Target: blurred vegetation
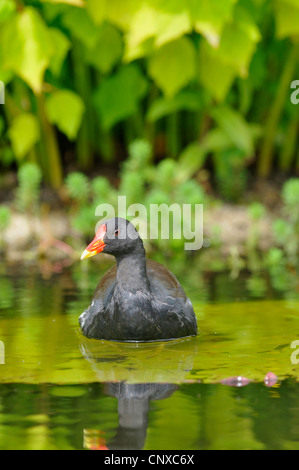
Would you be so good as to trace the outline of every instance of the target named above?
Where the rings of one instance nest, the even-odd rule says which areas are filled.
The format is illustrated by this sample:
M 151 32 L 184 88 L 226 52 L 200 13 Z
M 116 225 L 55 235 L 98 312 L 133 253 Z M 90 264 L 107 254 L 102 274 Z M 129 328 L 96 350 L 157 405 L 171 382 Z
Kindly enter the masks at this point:
M 298 198 L 298 108 L 290 96 L 295 93 L 293 84 L 299 73 L 299 4 L 297 0 L 231 0 L 211 1 L 146 0 L 142 2 L 117 0 L 2 0 L 0 6 L 0 80 L 5 83 L 5 104 L 0 107 L 0 172 L 17 171 L 17 187 L 10 207 L 26 214 L 33 214 L 39 204 L 41 188 L 51 186 L 69 211 L 72 226 L 82 237 L 89 236 L 95 223 L 95 208 L 102 202 L 116 206 L 118 196 L 126 195 L 127 204 L 142 203 L 147 208 L 152 204 L 213 203 L 211 186 L 222 199 L 235 203 L 241 201 L 252 180 L 278 172 L 286 178 L 281 195 L 283 209 L 273 224 L 273 247 L 264 260 L 259 251 L 259 223 L 268 211 L 260 200 L 247 207 L 251 225 L 245 250 L 247 261 L 234 246 L 230 247 L 230 268 L 236 274 L 245 266 L 255 273 L 263 266 L 295 266 L 297 262 L 299 225 Z M 181 252 L 183 240 L 173 240 L 165 246 L 163 239 L 153 242 L 161 251 Z M 0 239 L 10 222 L 10 210 L 3 204 L 0 208 Z M 217 249 L 217 226 L 213 245 Z
M 291 102 L 291 84 L 298 70 L 299 5 L 297 0 L 222 0 L 218 2 L 203 1 L 151 0 L 136 2 L 129 0 L 47 0 L 2 0 L 0 7 L 0 79 L 6 84 L 6 102 L 0 109 L 0 163 L 3 168 L 29 161 L 39 164 L 45 181 L 57 189 L 63 185 L 65 168 L 71 164 L 83 172 L 100 168 L 100 164 L 117 164 L 126 157 L 129 144 L 135 139 L 145 138 L 152 146 L 155 159 L 184 157 L 188 172 L 193 176 L 205 165 L 209 165 L 222 195 L 235 201 L 246 187 L 249 166 L 257 176 L 268 176 L 275 168 L 285 172 L 298 171 L 298 109 Z

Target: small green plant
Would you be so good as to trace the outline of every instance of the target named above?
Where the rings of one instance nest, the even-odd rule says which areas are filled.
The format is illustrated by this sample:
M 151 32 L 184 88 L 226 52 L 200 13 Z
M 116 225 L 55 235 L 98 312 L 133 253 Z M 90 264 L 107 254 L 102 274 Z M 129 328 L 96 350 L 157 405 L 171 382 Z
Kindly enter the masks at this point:
M 260 227 L 259 226 L 260 221 L 264 216 L 266 212 L 266 209 L 263 204 L 257 202 L 253 202 L 248 208 L 248 212 L 250 219 L 250 225 L 246 244 L 247 256 L 248 268 L 252 271 L 258 271 L 261 267 L 261 260 L 259 250 Z
M 190 180 L 180 184 L 176 188 L 174 192 L 176 198 L 178 203 L 183 204 L 189 204 L 193 205 L 198 204 L 203 204 L 206 199 L 204 192 L 200 185 L 194 180 Z
M 227 200 L 233 202 L 237 202 L 243 194 L 247 186 L 248 172 L 246 166 L 246 154 L 237 148 L 233 149 L 223 150 L 214 154 L 214 158 L 216 182 L 221 196 Z
M 154 176 L 153 181 L 153 185 L 154 189 L 161 189 L 167 193 L 172 191 L 175 183 L 176 167 L 176 162 L 172 159 L 168 158 L 161 161 L 157 166 L 153 175 Z
M 182 208 L 184 204 L 202 204 L 205 200 L 205 194 L 199 183 L 195 179 L 181 182 L 179 177 L 180 167 L 178 163 L 171 159 L 166 159 L 155 166 L 151 160 L 152 152 L 150 144 L 146 141 L 138 139 L 129 145 L 129 156 L 121 168 L 119 189 L 114 188 L 105 176 L 97 176 L 89 183 L 88 178 L 82 173 L 76 172 L 69 174 L 66 180 L 66 186 L 68 193 L 75 204 L 72 208 L 71 224 L 74 229 L 84 235 L 90 234 L 91 227 L 98 221 L 95 215 L 96 207 L 100 204 L 111 204 L 114 208 L 116 215 L 126 218 L 127 214 L 118 214 L 118 196 L 127 196 L 126 204 L 127 208 L 132 204 L 143 204 L 147 210 L 147 214 L 149 217 L 151 204 L 160 205 L 168 204 L 169 209 L 172 204 L 177 204 Z M 153 246 L 165 249 L 170 253 L 175 250 L 180 251 L 185 241 L 182 237 L 178 240 L 172 237 L 172 232 L 170 229 L 170 239 L 166 241 L 158 239 L 153 241 Z M 181 217 L 176 223 L 182 223 Z M 172 219 L 169 224 L 172 226 Z M 172 214 L 170 209 L 170 219 Z
M 141 170 L 148 166 L 150 162 L 152 155 L 152 149 L 150 143 L 142 139 L 138 139 L 134 141 L 129 145 L 129 154 L 128 167 L 132 170 Z
M 251 296 L 255 298 L 264 298 L 267 290 L 267 283 L 265 278 L 259 275 L 254 274 L 246 280 L 246 287 Z
M 65 180 L 65 184 L 67 192 L 72 202 L 71 221 L 72 227 L 78 232 L 83 235 L 90 235 L 92 229 L 98 221 L 95 214 L 97 205 L 104 203 L 109 203 L 114 205 L 116 202 L 116 190 L 111 185 L 107 178 L 100 176 L 95 177 L 93 180 L 89 181 L 88 177 L 83 173 L 77 171 L 69 174 Z
M 89 205 L 87 205 L 79 208 L 77 213 L 73 216 L 71 220 L 71 224 L 74 229 L 81 234 L 85 236 L 91 236 L 95 227 L 97 220 L 95 215 L 95 211 L 93 207 Z
M 16 205 L 19 210 L 23 212 L 26 211 L 31 212 L 37 209 L 37 206 L 40 195 L 40 190 L 42 178 L 42 173 L 38 165 L 33 163 L 26 163 L 19 168 L 18 173 L 18 187 L 16 193 Z
M 282 189 L 282 199 L 284 203 L 285 207 L 285 211 L 291 222 L 295 225 L 298 230 L 299 228 L 299 178 L 292 178 L 285 183 Z
M 107 202 L 112 204 L 116 202 L 117 192 L 112 186 L 107 178 L 103 176 L 97 176 L 92 180 L 91 185 L 91 194 L 92 200 L 95 206 L 104 202 L 107 203 Z
M 120 195 L 125 195 L 127 198 L 127 204 L 142 203 L 145 195 L 145 186 L 151 172 L 150 161 L 152 152 L 150 144 L 144 140 L 139 139 L 132 142 L 129 146 L 129 155 L 127 160 L 123 164 L 121 170 L 121 179 L 119 191 L 120 191 Z
M 71 172 L 66 178 L 65 182 L 68 193 L 70 197 L 74 202 L 80 206 L 82 206 L 88 202 L 88 198 L 90 193 L 89 183 L 88 179 L 86 175 L 80 172 Z
M 284 218 L 279 218 L 274 221 L 273 226 L 273 232 L 276 244 L 280 247 L 286 255 L 288 263 L 292 265 L 296 265 L 298 261 L 299 243 L 299 179 L 295 178 L 292 178 L 285 183 L 282 189 L 282 200 L 284 204 L 283 211 Z
M 5 206 L 0 206 L 0 240 L 3 233 L 9 225 L 11 218 L 11 213 L 9 208 Z

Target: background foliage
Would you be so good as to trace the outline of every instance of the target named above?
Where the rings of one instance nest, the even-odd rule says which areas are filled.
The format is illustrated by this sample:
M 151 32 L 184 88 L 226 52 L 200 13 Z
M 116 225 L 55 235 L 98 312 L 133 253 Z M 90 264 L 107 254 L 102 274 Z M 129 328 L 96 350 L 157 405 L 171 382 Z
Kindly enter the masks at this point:
M 101 164 L 111 163 L 116 164 L 126 156 L 128 146 L 133 139 L 144 138 L 152 145 L 154 159 L 184 157 L 184 165 L 192 177 L 204 165 L 210 166 L 220 191 L 226 196 L 232 197 L 227 180 L 232 174 L 238 179 L 241 193 L 246 185 L 246 173 L 249 165 L 257 175 L 268 176 L 275 168 L 287 172 L 298 170 L 298 108 L 290 102 L 291 86 L 298 70 L 299 5 L 298 0 L 223 0 L 219 2 L 188 0 L 147 0 L 139 2 L 132 0 L 51 0 L 47 1 L 23 0 L 2 0 L 0 6 L 0 79 L 6 84 L 6 104 L 0 108 L 0 165 L 5 167 L 30 161 L 38 163 L 42 170 L 44 180 L 56 188 L 62 187 L 65 167 L 72 165 L 83 171 L 98 170 Z

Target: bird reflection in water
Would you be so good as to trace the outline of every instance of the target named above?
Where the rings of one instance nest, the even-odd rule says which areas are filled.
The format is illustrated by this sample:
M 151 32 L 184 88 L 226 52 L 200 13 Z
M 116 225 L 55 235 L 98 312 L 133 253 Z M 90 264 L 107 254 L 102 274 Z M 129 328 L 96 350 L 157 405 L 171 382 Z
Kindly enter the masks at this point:
M 164 399 L 170 396 L 179 387 L 175 384 L 159 383 L 131 384 L 124 382 L 118 383 L 106 383 L 104 389 L 107 394 L 118 398 L 118 427 L 115 435 L 107 443 L 104 433 L 99 430 L 84 430 L 84 447 L 91 450 L 139 450 L 143 449 L 145 442 L 148 424 L 148 414 L 150 401 Z
M 93 429 L 84 429 L 84 447 L 90 449 L 97 449 L 139 450 L 143 449 L 146 438 L 148 423 L 148 415 L 151 401 L 165 399 L 171 396 L 174 391 L 178 389 L 180 383 L 185 383 L 186 375 L 192 370 L 197 349 L 197 342 L 195 338 L 157 343 L 121 343 L 86 339 L 82 335 L 80 345 L 80 349 L 83 356 L 89 363 L 94 372 L 97 381 L 104 384 L 104 392 L 108 395 L 118 399 L 118 425 L 115 436 L 106 441 L 104 433 Z

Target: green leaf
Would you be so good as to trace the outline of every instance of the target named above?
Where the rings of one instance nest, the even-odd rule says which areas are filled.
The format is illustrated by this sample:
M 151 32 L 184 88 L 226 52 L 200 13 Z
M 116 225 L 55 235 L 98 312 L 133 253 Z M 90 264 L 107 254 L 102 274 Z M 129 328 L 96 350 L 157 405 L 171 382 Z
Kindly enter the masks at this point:
M 8 226 L 10 222 L 11 218 L 11 213 L 9 208 L 3 205 L 1 205 L 0 208 L 0 233 L 5 230 Z M 3 282 L 3 279 L 2 280 Z
M 51 37 L 48 29 L 43 20 L 34 8 L 28 6 L 19 14 L 13 17 L 11 20 L 4 24 L 2 42 L 3 66 L 4 70 L 13 71 L 23 79 L 36 93 L 40 93 L 43 81 L 44 73 L 50 62 L 50 58 L 53 52 Z
M 236 69 L 230 64 L 225 63 L 221 57 L 219 57 L 218 51 L 211 47 L 206 40 L 202 40 L 200 44 L 199 55 L 199 81 L 210 93 L 213 98 L 219 102 L 224 100 L 236 76 Z
M 12 0 L 1 0 L 0 7 L 0 23 L 4 22 L 5 21 L 14 13 L 16 9 L 16 5 L 14 1 Z
M 84 5 L 83 0 L 42 0 L 40 1 L 52 4 L 59 4 L 57 5 L 63 4 L 71 6 L 83 7 Z
M 40 139 L 40 131 L 39 122 L 36 116 L 28 113 L 25 113 L 18 116 L 13 120 L 10 128 L 8 132 L 9 137 L 11 141 L 13 150 L 15 155 L 19 159 L 24 158 L 33 147 Z
M 219 1 L 202 0 L 193 2 L 191 8 L 191 15 L 194 22 L 194 29 L 203 35 L 210 44 L 215 47 L 219 45 L 221 34 L 224 26 L 232 17 L 232 10 L 237 0 L 223 0 Z
M 136 49 L 136 47 L 149 38 L 155 36 L 156 30 L 156 24 L 157 12 L 148 5 L 147 4 L 143 4 L 133 17 L 130 26 L 126 40 L 126 47 L 128 51 Z
M 97 41 L 95 45 L 91 48 L 86 50 L 86 61 L 104 73 L 110 72 L 113 66 L 120 60 L 122 53 L 122 39 L 119 31 L 112 25 L 108 23 L 104 23 L 100 28 L 99 32 L 99 36 Z
M 57 125 L 58 129 L 66 135 L 71 140 L 75 139 L 76 136 L 80 127 L 85 107 L 83 102 L 79 95 L 69 90 L 61 90 L 49 96 L 46 101 L 46 110 L 49 121 L 53 124 Z
M 140 8 L 140 2 L 133 0 L 114 0 L 109 2 L 109 6 L 107 9 L 107 20 L 114 24 L 122 30 L 127 31 L 130 29 L 133 18 L 136 13 Z
M 98 39 L 99 35 L 99 29 L 91 19 L 86 10 L 81 8 L 72 7 L 67 9 L 65 14 L 63 16 L 63 23 L 68 29 L 75 38 L 81 42 L 88 48 L 94 47 Z
M 162 90 L 166 96 L 170 97 L 174 95 L 194 78 L 196 72 L 195 63 L 195 59 L 196 53 L 195 48 L 191 40 L 185 36 L 180 39 L 167 43 L 155 52 L 151 57 L 149 61 L 149 66 L 148 70 L 150 75 Z
M 125 60 L 132 60 L 143 55 L 142 51 L 146 52 L 146 48 L 142 47 L 144 42 L 149 40 L 151 38 L 153 39 L 152 44 L 153 47 L 160 47 L 170 41 L 174 40 L 191 31 L 191 25 L 190 18 L 187 11 L 183 11 L 175 14 L 166 13 L 156 9 L 147 4 L 143 4 L 141 7 L 133 17 L 126 39 Z
M 284 3 L 292 6 L 296 6 L 298 9 L 299 4 L 298 6 L 298 0 L 279 0 Z
M 246 153 L 246 155 L 251 155 L 253 151 L 253 141 L 251 132 L 250 127 L 241 114 L 233 109 L 226 106 L 220 106 L 212 110 L 211 114 L 219 126 L 224 130 L 227 135 L 238 148 Z
M 182 110 L 192 111 L 196 112 L 202 107 L 202 101 L 200 93 L 187 90 L 181 92 L 174 96 L 169 98 L 167 97 L 162 97 L 155 100 L 150 107 L 147 114 L 147 118 L 151 123 L 165 116 L 176 112 Z
M 12 71 L 4 70 L 1 65 L 3 62 L 1 59 L 1 48 L 0 51 L 0 80 L 5 84 L 9 83 L 12 79 L 14 75 L 14 74 Z
M 243 77 L 247 76 L 248 68 L 253 54 L 256 48 L 256 44 L 260 39 L 260 32 L 247 11 L 244 8 L 238 7 L 235 9 L 234 22 L 225 25 L 222 35 L 218 51 L 218 56 L 222 58 L 224 62 L 231 65 L 235 68 L 239 75 Z
M 50 28 L 49 31 L 55 51 L 55 54 L 51 58 L 49 67 L 55 76 L 60 74 L 62 65 L 71 46 L 71 42 L 69 40 L 59 29 L 55 28 Z
M 281 38 L 292 36 L 299 36 L 299 5 L 297 0 L 275 0 L 274 5 L 274 9 L 276 22 L 276 26 L 277 36 Z
M 134 114 L 137 110 L 137 106 L 139 102 L 143 97 L 147 90 L 147 82 L 137 65 L 130 64 L 120 69 L 120 71 L 116 74 L 103 80 L 96 92 L 94 98 L 95 106 L 105 129 L 109 129 L 118 122 Z
M 187 11 L 183 11 L 182 13 L 170 15 L 168 14 L 161 14 L 157 21 L 157 25 L 155 45 L 157 47 L 159 47 L 166 43 L 175 39 L 179 38 L 185 34 L 190 33 L 192 29 L 190 18 Z
M 182 182 L 189 180 L 203 165 L 207 154 L 206 154 L 205 150 L 202 145 L 198 142 L 193 142 L 186 147 L 183 151 L 179 157 L 178 161 L 177 176 L 177 181 Z
M 222 32 L 218 47 L 214 48 L 206 41 L 201 41 L 200 47 L 199 60 L 200 64 L 199 75 L 200 82 L 211 94 L 217 101 L 223 101 L 227 94 L 236 76 L 247 77 L 249 66 L 258 41 L 260 40 L 261 35 L 255 23 L 247 10 L 243 6 L 237 5 L 234 10 L 233 15 L 233 20 L 227 23 L 223 24 Z
M 203 140 L 202 145 L 207 152 L 217 152 L 221 151 L 226 150 L 234 146 L 234 142 L 227 133 L 223 129 L 219 128 L 213 128 L 206 134 Z
M 87 0 L 86 6 L 88 14 L 92 20 L 96 25 L 100 25 L 105 19 L 107 14 L 108 2 L 107 0 Z
M 189 5 L 190 1 L 192 2 L 195 0 L 185 0 L 187 1 L 183 2 L 180 0 L 147 0 L 147 3 L 152 6 L 152 7 L 158 11 L 159 11 L 172 14 L 177 14 L 183 11 L 184 10 L 186 10 Z

